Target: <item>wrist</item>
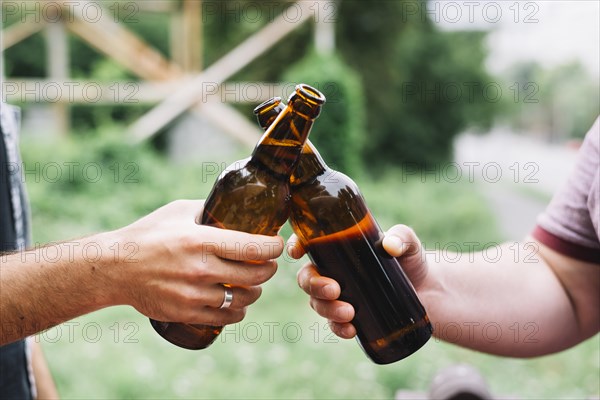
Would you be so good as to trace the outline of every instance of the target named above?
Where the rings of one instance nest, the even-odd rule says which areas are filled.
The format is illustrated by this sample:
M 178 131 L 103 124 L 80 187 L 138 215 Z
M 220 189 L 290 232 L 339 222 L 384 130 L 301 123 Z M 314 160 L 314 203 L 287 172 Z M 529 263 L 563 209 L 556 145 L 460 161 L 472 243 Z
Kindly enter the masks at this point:
M 83 247 L 85 250 L 82 255 L 82 262 L 84 266 L 89 272 L 91 295 L 98 309 L 127 303 L 123 295 L 124 291 L 121 283 L 125 280 L 122 276 L 121 260 L 119 256 L 119 250 L 122 246 L 119 239 L 118 231 L 114 231 L 99 234 L 83 239 Z
M 426 256 L 426 271 L 422 279 L 422 282 L 418 289 L 418 295 L 427 311 L 430 319 L 433 324 L 436 319 L 436 315 L 441 306 L 447 299 L 445 292 L 445 286 L 443 282 L 443 271 L 439 263 L 436 263 L 435 254 L 427 253 Z

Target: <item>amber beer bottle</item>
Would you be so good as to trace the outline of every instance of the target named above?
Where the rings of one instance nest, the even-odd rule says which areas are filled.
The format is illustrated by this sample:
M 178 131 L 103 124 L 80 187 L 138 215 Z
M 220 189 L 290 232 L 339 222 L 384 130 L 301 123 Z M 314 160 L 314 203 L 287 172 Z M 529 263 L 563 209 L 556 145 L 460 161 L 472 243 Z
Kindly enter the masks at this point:
M 250 158 L 235 163 L 224 171 L 217 180 L 205 203 L 200 224 L 257 234 L 275 236 L 288 218 L 290 211 L 290 193 L 289 180 L 300 155 L 314 121 L 318 116 L 325 97 L 317 90 L 307 85 L 301 84 L 296 87 L 295 93 L 291 95 L 289 101 L 261 138 Z M 196 350 L 208 347 L 221 332 L 223 327 L 158 321 L 151 320 L 152 325 L 163 338 L 180 347 Z
M 432 328 L 425 310 L 396 258 L 389 256 L 383 248 L 382 242 L 384 235 L 368 208 L 357 186 L 349 177 L 328 167 L 312 144 L 307 142 L 291 179 L 292 199 L 290 220 L 294 231 L 320 273 L 338 281 L 342 289 L 340 299 L 352 303 L 356 313 L 352 322 L 356 328 L 358 341 L 366 354 L 377 364 L 387 364 L 405 358 L 423 346 L 431 338 Z M 263 104 L 255 109 L 260 124 L 265 128 L 283 108 L 279 98 L 275 98 L 267 105 Z

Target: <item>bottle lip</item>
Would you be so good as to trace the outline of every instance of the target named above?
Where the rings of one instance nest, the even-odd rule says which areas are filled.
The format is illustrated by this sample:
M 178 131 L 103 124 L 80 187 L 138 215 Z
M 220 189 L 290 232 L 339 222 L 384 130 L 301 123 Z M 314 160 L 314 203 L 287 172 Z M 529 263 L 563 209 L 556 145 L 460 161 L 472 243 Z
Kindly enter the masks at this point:
M 302 83 L 297 85 L 295 89 L 297 94 L 301 96 L 307 100 L 320 105 L 325 103 L 326 99 L 324 95 L 318 90 L 311 86 L 307 84 Z
M 254 108 L 253 112 L 256 116 L 260 113 L 268 111 L 279 105 L 281 103 L 282 99 L 281 97 L 274 97 L 272 98 L 267 100 L 263 102 Z

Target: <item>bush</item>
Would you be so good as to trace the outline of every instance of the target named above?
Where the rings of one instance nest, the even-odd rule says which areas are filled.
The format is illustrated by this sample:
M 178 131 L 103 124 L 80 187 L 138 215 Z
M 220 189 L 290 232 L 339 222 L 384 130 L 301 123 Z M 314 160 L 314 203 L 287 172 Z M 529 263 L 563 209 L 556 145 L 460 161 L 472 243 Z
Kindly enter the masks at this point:
M 47 142 L 43 140 L 24 137 L 22 145 L 24 178 L 31 200 L 34 239 L 36 243 L 44 243 L 117 228 L 138 218 L 171 201 L 180 198 L 206 198 L 218 172 L 209 176 L 203 164 L 197 165 L 191 164 L 182 169 L 170 164 L 167 159 L 147 145 L 133 145 L 125 142 L 121 127 L 111 126 L 98 131 Z
M 318 147 L 321 154 L 332 168 L 349 173 L 356 173 L 360 170 L 361 162 L 361 152 L 365 138 L 365 129 L 364 96 L 360 79 L 357 74 L 346 65 L 335 55 L 326 55 L 312 52 L 301 61 L 289 68 L 284 76 L 284 80 L 297 83 L 307 83 L 322 91 L 327 100 L 317 121 L 311 133 L 310 139 Z

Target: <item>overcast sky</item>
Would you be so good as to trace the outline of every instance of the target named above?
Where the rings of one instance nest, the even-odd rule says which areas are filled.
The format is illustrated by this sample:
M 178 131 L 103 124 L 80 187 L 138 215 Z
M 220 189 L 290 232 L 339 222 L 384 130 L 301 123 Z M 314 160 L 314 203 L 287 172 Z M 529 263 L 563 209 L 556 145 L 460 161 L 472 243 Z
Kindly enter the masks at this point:
M 501 72 L 512 64 L 519 61 L 536 60 L 547 66 L 558 65 L 575 59 L 580 61 L 596 79 L 600 81 L 600 1 L 592 0 L 516 1 L 512 0 L 492 1 L 485 0 L 473 1 L 444 1 L 430 1 L 426 10 L 419 10 L 427 13 L 444 29 L 454 30 L 475 29 L 485 29 L 491 32 L 488 38 L 490 53 L 488 65 L 492 72 Z M 416 11 L 408 7 L 405 12 L 411 13 Z

